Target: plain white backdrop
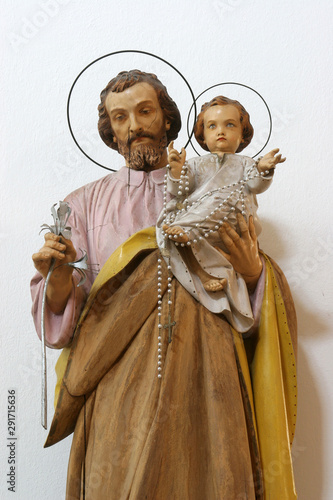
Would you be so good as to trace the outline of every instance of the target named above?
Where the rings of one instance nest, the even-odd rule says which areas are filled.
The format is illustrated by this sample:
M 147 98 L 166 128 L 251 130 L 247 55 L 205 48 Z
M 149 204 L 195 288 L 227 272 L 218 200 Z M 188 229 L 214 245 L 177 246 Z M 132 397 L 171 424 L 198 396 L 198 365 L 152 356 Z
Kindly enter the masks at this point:
M 130 49 L 152 52 L 167 60 L 185 76 L 196 95 L 211 85 L 223 82 L 239 82 L 254 88 L 263 95 L 270 107 L 273 119 L 273 135 L 264 152 L 279 146 L 288 161 L 277 169 L 272 187 L 259 197 L 259 214 L 263 223 L 260 246 L 280 264 L 290 283 L 297 309 L 299 325 L 299 403 L 297 431 L 293 454 L 297 489 L 301 500 L 332 500 L 333 490 L 332 309 L 333 299 L 332 272 L 333 238 L 331 217 L 333 181 L 331 144 L 332 130 L 332 2 L 328 0 L 279 0 L 273 3 L 262 0 L 234 0 L 132 1 L 26 0 L 16 3 L 5 0 L 1 3 L 1 168 L 0 233 L 1 297 L 0 498 L 57 500 L 64 497 L 67 465 L 71 438 L 49 449 L 42 449 L 46 434 L 40 424 L 40 347 L 30 315 L 29 280 L 33 273 L 31 254 L 41 247 L 43 239 L 38 233 L 41 224 L 50 222 L 50 207 L 74 189 L 108 173 L 85 158 L 72 141 L 66 122 L 66 102 L 71 85 L 80 71 L 96 58 L 112 52 Z M 186 122 L 191 100 L 187 86 L 177 73 L 159 61 L 136 54 L 123 54 L 103 61 L 83 77 L 73 95 L 71 112 L 76 133 L 88 154 L 114 168 L 122 166 L 121 156 L 107 150 L 96 134 L 96 110 L 101 89 L 121 69 L 141 68 L 157 73 L 181 109 L 184 127 L 176 146 L 181 147 L 186 141 Z M 7 491 L 8 454 L 7 441 L 7 391 L 14 388 L 17 395 L 16 494 Z M 256 132 L 253 149 L 262 144 L 267 133 L 268 120 L 261 102 L 242 92 L 239 97 L 253 115 Z M 49 424 L 52 414 L 53 366 L 60 352 L 49 351 Z M 236 86 L 214 88 L 214 95 L 238 96 Z

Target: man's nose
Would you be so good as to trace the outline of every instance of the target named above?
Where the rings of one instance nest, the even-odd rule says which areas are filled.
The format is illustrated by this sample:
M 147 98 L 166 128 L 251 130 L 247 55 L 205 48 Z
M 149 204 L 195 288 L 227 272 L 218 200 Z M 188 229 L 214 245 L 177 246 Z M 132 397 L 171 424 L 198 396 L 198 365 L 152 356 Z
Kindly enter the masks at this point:
M 142 130 L 143 128 L 141 123 L 139 117 L 134 114 L 130 115 L 130 122 L 129 126 L 130 128 L 130 132 L 137 132 Z
M 225 130 L 223 126 L 219 126 L 217 130 L 218 135 L 225 135 Z

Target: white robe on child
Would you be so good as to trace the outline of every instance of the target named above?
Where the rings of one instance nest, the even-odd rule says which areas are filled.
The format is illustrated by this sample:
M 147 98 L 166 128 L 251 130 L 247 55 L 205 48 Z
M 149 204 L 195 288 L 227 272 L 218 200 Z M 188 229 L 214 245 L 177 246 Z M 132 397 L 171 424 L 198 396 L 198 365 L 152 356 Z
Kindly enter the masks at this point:
M 214 292 L 206 291 L 200 279 L 192 270 L 186 255 L 188 250 L 176 246 L 174 241 L 164 238 L 162 234 L 164 217 L 161 213 L 157 223 L 157 242 L 162 252 L 170 262 L 173 273 L 188 292 L 213 313 L 222 313 L 236 330 L 243 333 L 250 329 L 253 323 L 252 310 L 245 282 L 240 274 L 236 273 L 232 266 L 215 247 L 219 247 L 226 252 L 218 233 L 214 228 L 227 213 L 226 209 L 221 209 L 217 213 L 213 213 L 214 208 L 221 204 L 231 192 L 239 188 L 238 182 L 245 179 L 244 192 L 244 208 L 238 201 L 233 212 L 228 209 L 228 223 L 237 230 L 237 221 L 236 214 L 242 211 L 246 213 L 245 218 L 253 216 L 257 235 L 262 231 L 257 215 L 257 206 L 256 194 L 265 191 L 271 183 L 272 175 L 253 177 L 257 172 L 255 161 L 251 158 L 234 154 L 227 154 L 221 159 L 215 154 L 209 154 L 201 157 L 192 159 L 187 162 L 187 172 L 189 184 L 189 193 L 187 197 L 189 209 L 179 212 L 168 226 L 179 226 L 188 232 L 192 251 L 201 267 L 211 276 L 219 279 L 226 278 L 227 284 L 222 291 Z M 169 177 L 168 184 L 168 191 L 176 197 L 166 205 L 166 214 L 174 213 L 182 200 L 177 194 L 179 190 L 179 180 Z M 206 238 L 202 238 L 202 229 L 208 229 L 215 230 Z

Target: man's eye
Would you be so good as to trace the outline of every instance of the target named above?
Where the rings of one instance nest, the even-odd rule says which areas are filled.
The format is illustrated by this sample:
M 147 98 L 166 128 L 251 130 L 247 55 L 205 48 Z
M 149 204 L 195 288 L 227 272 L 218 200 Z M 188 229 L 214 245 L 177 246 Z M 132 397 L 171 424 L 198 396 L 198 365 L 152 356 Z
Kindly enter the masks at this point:
M 140 109 L 140 113 L 146 115 L 150 113 L 151 111 L 151 109 L 149 108 L 145 108 L 141 110 Z
M 210 124 L 209 127 L 210 129 L 214 129 L 215 128 L 215 124 Z
M 117 121 L 122 121 L 124 119 L 124 115 L 117 115 L 113 118 Z
M 229 127 L 233 127 L 236 126 L 232 123 L 228 123 L 227 126 Z

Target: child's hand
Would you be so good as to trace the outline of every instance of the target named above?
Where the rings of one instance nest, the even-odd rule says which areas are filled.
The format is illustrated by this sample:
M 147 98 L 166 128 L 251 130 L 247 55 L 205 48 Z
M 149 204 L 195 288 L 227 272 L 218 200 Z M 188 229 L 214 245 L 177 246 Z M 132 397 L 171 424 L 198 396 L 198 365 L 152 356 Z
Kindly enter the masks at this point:
M 171 141 L 168 147 L 168 163 L 170 167 L 172 177 L 179 179 L 181 174 L 181 170 L 185 162 L 186 156 L 186 152 L 184 148 L 182 148 L 180 154 L 173 146 L 175 141 Z
M 286 159 L 287 158 L 282 158 L 282 154 L 276 154 L 279 152 L 279 148 L 276 148 L 271 151 L 261 158 L 257 166 L 259 172 L 264 172 L 267 170 L 269 171 L 275 168 L 275 166 L 279 163 L 283 163 Z

